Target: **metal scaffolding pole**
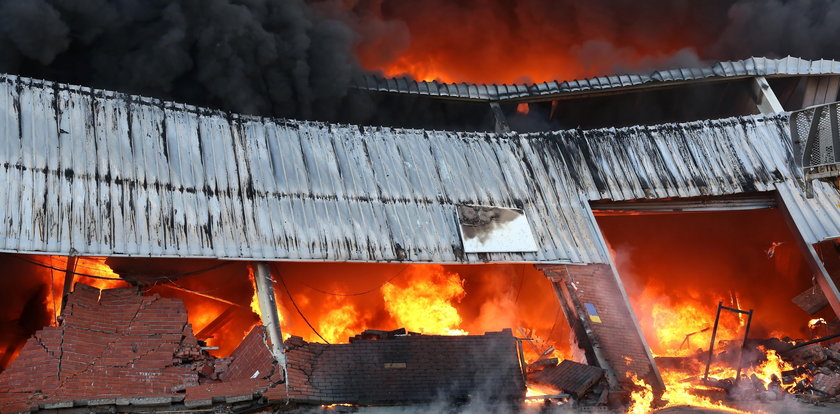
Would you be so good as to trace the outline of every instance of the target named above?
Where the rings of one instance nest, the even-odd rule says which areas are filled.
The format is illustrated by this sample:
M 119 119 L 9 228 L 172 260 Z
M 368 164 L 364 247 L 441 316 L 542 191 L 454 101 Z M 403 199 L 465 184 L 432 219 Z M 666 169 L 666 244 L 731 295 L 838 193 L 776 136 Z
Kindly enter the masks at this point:
M 254 276 L 257 296 L 261 313 L 262 322 L 269 336 L 272 354 L 283 370 L 284 376 L 286 373 L 286 357 L 284 351 L 282 335 L 274 292 L 274 282 L 271 276 L 268 263 L 264 262 L 257 262 L 255 265 L 255 274 Z M 288 384 L 288 377 L 285 382 Z

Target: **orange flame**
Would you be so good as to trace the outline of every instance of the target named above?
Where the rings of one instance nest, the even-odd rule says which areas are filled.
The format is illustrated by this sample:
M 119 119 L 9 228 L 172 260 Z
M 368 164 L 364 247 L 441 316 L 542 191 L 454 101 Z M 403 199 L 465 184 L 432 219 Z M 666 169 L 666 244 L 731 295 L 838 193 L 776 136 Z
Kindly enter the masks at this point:
M 827 323 L 825 319 L 823 318 L 815 318 L 817 319 L 813 319 L 809 320 L 808 325 L 809 328 L 812 329 L 816 328 L 818 326 L 826 325 Z
M 399 325 L 403 326 L 408 330 L 427 334 L 466 335 L 466 331 L 459 329 L 462 319 L 454 304 L 459 302 L 466 295 L 462 280 L 457 273 L 446 272 L 441 265 L 418 265 L 411 268 L 401 281 L 385 284 L 381 289 L 385 303 L 385 308 Z
M 635 374 L 631 374 L 630 378 L 632 382 L 637 388 L 636 390 L 632 391 L 630 396 L 631 404 L 627 411 L 628 414 L 645 414 L 650 412 L 654 397 L 652 387 L 643 380 L 639 379 Z
M 256 284 L 253 268 L 249 267 L 248 274 L 251 284 L 253 291 L 252 297 L 250 303 L 250 309 L 256 314 L 262 318 L 262 311 L 260 306 L 259 301 Z M 276 310 L 278 317 L 278 319 L 281 324 L 284 322 L 284 318 L 279 299 L 277 297 L 277 293 L 275 289 L 275 296 Z M 287 337 L 289 336 L 284 331 L 284 336 Z

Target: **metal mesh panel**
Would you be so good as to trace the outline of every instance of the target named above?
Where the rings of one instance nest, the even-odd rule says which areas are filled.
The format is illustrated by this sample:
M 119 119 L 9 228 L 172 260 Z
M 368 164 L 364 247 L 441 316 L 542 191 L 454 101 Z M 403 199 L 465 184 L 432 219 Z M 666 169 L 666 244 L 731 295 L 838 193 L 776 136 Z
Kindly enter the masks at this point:
M 791 131 L 794 137 L 794 147 L 797 156 L 801 156 L 801 167 L 807 169 L 837 164 L 840 159 L 837 153 L 840 148 L 840 126 L 838 126 L 838 112 L 840 112 L 840 104 L 834 103 L 815 107 L 793 113 L 791 117 Z

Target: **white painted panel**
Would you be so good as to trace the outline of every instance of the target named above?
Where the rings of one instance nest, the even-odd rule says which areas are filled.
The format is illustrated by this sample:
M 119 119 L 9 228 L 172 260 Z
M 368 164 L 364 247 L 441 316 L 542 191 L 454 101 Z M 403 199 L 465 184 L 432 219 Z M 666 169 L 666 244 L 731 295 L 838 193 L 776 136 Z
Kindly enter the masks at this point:
M 531 252 L 539 250 L 527 219 L 523 211 L 518 209 L 483 206 L 459 206 L 458 213 L 461 235 L 465 253 L 517 252 Z

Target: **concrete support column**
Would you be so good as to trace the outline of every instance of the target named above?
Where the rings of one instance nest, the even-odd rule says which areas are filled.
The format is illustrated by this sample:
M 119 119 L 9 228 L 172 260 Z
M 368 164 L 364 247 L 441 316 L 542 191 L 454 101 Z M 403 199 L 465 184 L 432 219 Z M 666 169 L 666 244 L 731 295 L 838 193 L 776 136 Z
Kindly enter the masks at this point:
M 268 334 L 271 342 L 271 351 L 275 359 L 282 368 L 285 376 L 286 370 L 286 358 L 284 350 L 282 334 L 274 292 L 274 282 L 271 277 L 269 264 L 265 262 L 258 262 L 254 264 L 255 272 L 254 277 L 263 326 Z

